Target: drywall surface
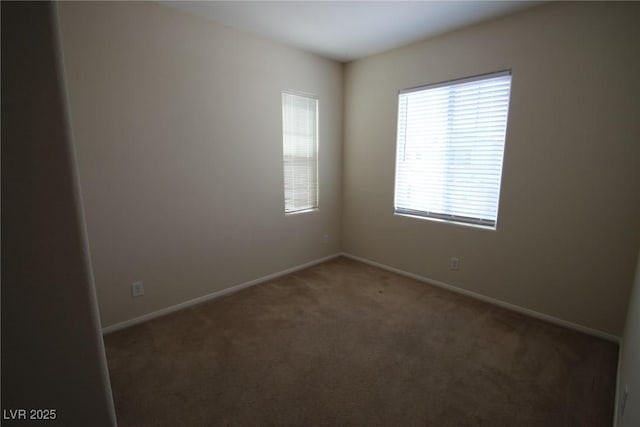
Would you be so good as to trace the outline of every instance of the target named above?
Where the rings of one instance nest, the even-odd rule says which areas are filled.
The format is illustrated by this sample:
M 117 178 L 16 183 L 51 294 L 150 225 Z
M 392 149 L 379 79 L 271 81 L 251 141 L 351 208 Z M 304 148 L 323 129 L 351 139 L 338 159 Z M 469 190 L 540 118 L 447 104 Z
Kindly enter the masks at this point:
M 634 272 L 640 229 L 640 79 L 640 43 L 640 3 L 553 3 L 351 63 L 345 69 L 344 211 L 343 230 L 344 251 L 355 255 L 578 324 L 621 336 L 627 299 Z M 512 69 L 512 87 L 497 230 L 487 230 L 394 215 L 393 204 L 398 90 L 511 68 Z M 449 259 L 460 257 L 460 271 L 449 271 Z
M 618 390 L 617 413 L 617 425 L 623 427 L 640 426 L 640 253 L 639 253 L 635 278 L 629 303 L 621 347 Z M 629 394 L 625 400 L 625 389 Z
M 103 326 L 107 326 L 339 252 L 341 241 L 342 64 L 281 46 L 193 17 L 152 2 L 60 2 L 59 9 L 73 132 L 77 147 L 81 188 L 85 201 L 90 247 Z M 319 96 L 319 151 L 320 207 L 316 212 L 284 216 L 281 91 L 294 90 Z M 132 299 L 130 285 L 136 281 L 143 281 L 146 295 Z
M 68 129 L 67 115 L 59 61 L 55 18 L 50 3 L 2 2 L 2 306 L 2 425 L 115 426 L 116 422 L 91 275 L 77 184 L 76 169 Z

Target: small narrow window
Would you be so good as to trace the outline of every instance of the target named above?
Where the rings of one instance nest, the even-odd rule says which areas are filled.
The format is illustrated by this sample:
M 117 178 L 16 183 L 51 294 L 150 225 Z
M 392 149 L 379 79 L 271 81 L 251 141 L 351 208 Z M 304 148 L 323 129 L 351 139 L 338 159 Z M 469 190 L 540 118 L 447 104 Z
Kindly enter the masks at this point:
M 507 71 L 400 91 L 399 97 L 394 209 L 395 213 L 495 228 L 497 222 L 503 158 L 510 93 L 511 73 Z
M 285 214 L 296 213 L 317 209 L 318 205 L 318 100 L 312 97 L 284 92 L 282 96 L 283 120 L 283 149 Z

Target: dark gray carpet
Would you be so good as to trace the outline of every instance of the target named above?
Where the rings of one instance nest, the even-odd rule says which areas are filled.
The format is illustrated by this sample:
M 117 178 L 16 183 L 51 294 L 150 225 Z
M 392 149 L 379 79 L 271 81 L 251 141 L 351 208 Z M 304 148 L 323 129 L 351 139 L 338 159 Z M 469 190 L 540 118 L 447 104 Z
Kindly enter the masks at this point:
M 105 341 L 119 426 L 254 426 L 258 425 L 443 426 L 610 426 L 612 422 L 617 353 L 617 345 L 458 295 L 348 259 L 340 258 L 276 280 L 106 336 Z

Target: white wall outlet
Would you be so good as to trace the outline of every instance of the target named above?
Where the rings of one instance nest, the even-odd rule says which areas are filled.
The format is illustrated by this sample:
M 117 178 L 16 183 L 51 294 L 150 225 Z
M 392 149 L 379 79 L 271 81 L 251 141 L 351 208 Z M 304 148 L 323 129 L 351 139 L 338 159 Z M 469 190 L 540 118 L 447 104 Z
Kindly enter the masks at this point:
M 450 262 L 450 269 L 456 271 L 458 271 L 460 268 L 460 259 L 457 257 L 451 257 Z
M 329 242 L 329 234 L 326 234 L 326 232 L 323 236 L 323 244 L 328 244 Z
M 138 282 L 133 282 L 131 286 L 131 292 L 133 297 L 136 297 L 144 295 L 144 285 L 142 281 L 136 281 Z

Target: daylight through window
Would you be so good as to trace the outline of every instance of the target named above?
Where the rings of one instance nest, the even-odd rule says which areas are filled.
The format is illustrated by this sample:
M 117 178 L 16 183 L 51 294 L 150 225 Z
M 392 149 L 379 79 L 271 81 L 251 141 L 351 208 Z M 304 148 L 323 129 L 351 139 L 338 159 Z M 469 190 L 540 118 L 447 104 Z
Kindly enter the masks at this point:
M 283 147 L 285 213 L 295 213 L 318 209 L 318 115 L 317 110 L 318 100 L 314 98 L 285 92 L 282 96 L 283 114 Z
M 503 158 L 510 92 L 511 73 L 507 71 L 493 74 L 447 82 L 401 91 L 399 95 L 395 189 L 395 213 L 484 226 L 495 228 L 497 222 Z

